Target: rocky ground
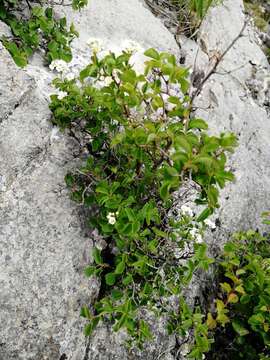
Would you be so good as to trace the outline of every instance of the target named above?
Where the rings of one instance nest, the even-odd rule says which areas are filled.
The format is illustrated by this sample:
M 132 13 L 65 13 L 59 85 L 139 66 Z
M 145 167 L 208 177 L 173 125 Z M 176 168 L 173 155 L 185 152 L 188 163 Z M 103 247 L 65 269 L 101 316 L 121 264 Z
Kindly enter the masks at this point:
M 82 333 L 83 321 L 79 316 L 81 303 L 93 301 L 98 289 L 98 284 L 85 279 L 81 271 L 89 261 L 92 239 L 85 225 L 81 208 L 70 201 L 64 182 L 66 172 L 76 166 L 79 148 L 75 141 L 51 126 L 48 105 L 48 94 L 53 91 L 50 85 L 53 75 L 43 64 L 41 55 L 35 55 L 26 69 L 18 69 L 5 49 L 0 43 L 0 255 L 0 360 L 58 360 L 169 359 L 182 358 L 174 338 L 168 338 L 162 329 L 162 324 L 154 324 L 159 340 L 149 345 L 147 352 L 128 354 L 120 344 L 123 334 L 111 334 L 106 327 L 100 327 L 92 339 L 86 341 Z M 239 146 L 229 163 L 236 176 L 236 181 L 222 192 L 221 209 L 215 216 L 218 220 L 219 228 L 208 236 L 213 249 L 219 248 L 232 232 L 238 229 L 261 228 L 260 212 L 269 209 L 270 199 L 270 129 L 269 106 L 270 86 L 269 65 L 262 49 L 259 37 L 253 25 L 248 23 L 243 35 L 229 51 L 215 73 L 206 84 L 196 104 L 198 114 L 208 121 L 211 132 L 232 131 L 238 135 Z M 69 7 L 56 6 L 56 11 L 66 14 L 67 18 L 75 23 L 80 36 L 72 45 L 74 56 L 72 64 L 75 70 L 87 63 L 90 55 L 87 40 L 91 37 L 101 38 L 108 49 L 114 49 L 127 39 L 136 40 L 144 49 L 151 47 L 175 53 L 182 64 L 193 68 L 194 74 L 207 73 L 215 57 L 221 55 L 238 35 L 246 19 L 242 0 L 224 0 L 223 5 L 212 8 L 200 27 L 196 41 L 169 31 L 165 26 L 172 28 L 172 24 L 161 21 L 160 14 L 153 14 L 146 3 L 136 0 L 91 0 L 87 8 L 78 13 L 73 13 Z M 9 31 L 4 24 L 0 24 L 0 35 Z

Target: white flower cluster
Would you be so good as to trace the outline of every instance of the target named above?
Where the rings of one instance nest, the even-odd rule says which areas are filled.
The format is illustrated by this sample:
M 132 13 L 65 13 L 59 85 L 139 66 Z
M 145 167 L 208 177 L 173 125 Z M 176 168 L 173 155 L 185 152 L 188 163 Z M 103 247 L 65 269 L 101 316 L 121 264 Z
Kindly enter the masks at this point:
M 108 222 L 109 224 L 114 225 L 116 222 L 116 217 L 118 214 L 118 212 L 114 213 L 115 212 L 109 212 L 107 216 Z
M 193 212 L 191 208 L 185 205 L 182 205 L 181 208 L 181 213 L 184 215 L 188 216 L 193 217 Z
M 65 61 L 61 60 L 53 60 L 49 66 L 50 69 L 57 72 L 62 74 L 62 75 L 66 80 L 70 81 L 76 78 L 76 76 L 70 69 L 68 65 Z
M 144 50 L 140 44 L 132 40 L 124 40 L 122 46 L 122 47 L 125 51 L 133 53 L 140 52 L 144 52 Z
M 63 61 L 64 60 L 60 60 L 56 59 L 58 60 L 53 60 L 49 66 L 49 67 L 51 70 L 55 70 L 60 73 L 63 73 L 68 71 L 69 70 L 67 62 Z
M 58 91 L 58 93 L 56 94 L 59 100 L 61 100 L 68 95 L 67 92 L 63 91 Z
M 190 230 L 190 234 L 195 242 L 198 243 L 202 243 L 203 241 L 203 240 L 202 236 L 197 228 L 194 228 Z
M 205 219 L 207 220 L 204 220 L 205 225 L 211 229 L 215 229 L 216 228 L 216 224 L 212 221 L 209 219 Z
M 89 38 L 87 42 L 87 46 L 88 44 L 89 46 L 94 53 L 98 53 L 103 50 L 103 43 L 101 39 L 95 38 Z
M 113 82 L 113 78 L 110 76 L 106 77 L 105 77 L 104 81 L 104 85 L 107 86 L 108 86 Z
M 76 76 L 75 75 L 74 73 L 70 72 L 65 76 L 65 80 L 66 79 L 69 81 L 74 80 Z
M 105 86 L 109 86 L 113 81 L 113 78 L 110 76 L 101 76 L 98 81 L 95 82 L 95 86 L 98 88 L 101 88 Z
M 144 52 L 144 50 L 140 44 L 135 41 L 131 40 L 124 40 L 117 49 L 115 48 L 116 49 L 111 48 L 111 51 L 115 53 L 116 55 L 120 55 L 122 51 L 123 50 L 127 51 L 133 54 L 137 52 Z M 99 53 L 104 50 L 104 46 L 103 42 L 100 38 L 96 38 L 92 37 L 88 39 L 87 44 L 95 54 Z

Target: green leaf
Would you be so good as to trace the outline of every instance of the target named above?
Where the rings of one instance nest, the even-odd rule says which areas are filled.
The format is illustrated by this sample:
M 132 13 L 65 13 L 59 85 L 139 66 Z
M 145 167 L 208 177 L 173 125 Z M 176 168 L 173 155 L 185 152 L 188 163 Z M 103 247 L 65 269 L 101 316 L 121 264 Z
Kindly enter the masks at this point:
M 245 335 L 249 334 L 249 331 L 246 329 L 241 321 L 237 319 L 234 319 L 232 322 L 232 326 L 235 331 L 241 336 L 245 336 Z
M 85 326 L 84 331 L 84 335 L 86 336 L 90 336 L 93 332 L 97 325 L 99 321 L 99 318 L 96 318 L 94 319 L 89 323 Z
M 136 82 L 136 78 L 137 79 L 136 73 L 135 71 L 131 69 L 128 69 L 122 73 L 120 77 L 123 82 L 127 82 L 133 84 L 133 86 Z
M 247 294 L 246 294 L 242 296 L 241 295 L 240 302 L 240 303 L 246 305 L 244 304 L 248 304 L 251 300 L 251 296 Z
M 205 208 L 197 218 L 197 222 L 201 222 L 208 218 L 209 216 L 213 214 L 213 210 L 210 208 L 206 208 L 206 210 Z
M 96 267 L 94 266 L 89 266 L 85 268 L 84 272 L 87 277 L 89 277 L 93 275 L 94 274 L 95 274 Z
M 75 179 L 71 174 L 67 174 L 65 177 L 65 181 L 67 186 L 70 187 L 72 187 L 75 183 Z
M 232 303 L 234 304 L 238 302 L 239 300 L 239 299 L 238 295 L 234 293 L 230 293 L 227 300 L 229 302 L 227 303 Z
M 81 309 L 80 315 L 85 318 L 91 319 L 92 316 L 91 315 L 89 308 L 87 306 L 83 306 Z
M 144 320 L 140 320 L 139 325 L 141 334 L 142 334 L 144 338 L 149 339 L 153 338 L 152 337 L 152 335 L 149 327 Z
M 182 148 L 185 152 L 189 154 L 192 150 L 192 146 L 191 145 L 187 139 L 188 138 L 184 135 L 178 135 L 180 136 L 176 136 L 175 141 L 176 146 Z
M 145 57 L 146 56 L 152 58 L 156 60 L 159 60 L 160 59 L 160 55 L 159 54 L 154 48 L 151 48 L 149 49 L 144 52 Z
M 259 326 L 263 323 L 264 323 L 264 316 L 262 314 L 258 313 L 258 314 L 253 315 L 249 318 L 248 323 L 254 327 Z
M 102 256 L 101 255 L 101 251 L 95 247 L 94 246 L 92 253 L 94 260 L 96 264 L 102 264 L 103 262 Z
M 207 191 L 208 200 L 209 204 L 210 207 L 213 208 L 218 206 L 218 200 L 219 192 L 217 188 L 213 186 L 210 186 Z
M 229 284 L 225 282 L 226 283 L 221 283 L 220 285 L 223 290 L 228 293 L 230 293 L 232 290 L 231 286 L 229 285 L 231 284 Z
M 116 274 L 122 274 L 124 272 L 125 268 L 125 264 L 122 260 L 116 267 L 115 271 L 113 272 Z
M 123 295 L 122 291 L 115 289 L 113 289 L 111 293 L 111 295 L 114 300 L 118 300 L 122 298 L 123 296 Z
M 189 129 L 195 129 L 206 130 L 208 129 L 208 125 L 207 124 L 204 120 L 200 119 L 194 119 L 190 120 L 190 121 L 188 125 Z
M 131 274 L 128 274 L 122 281 L 123 285 L 127 286 L 128 285 L 133 281 L 133 278 Z
M 116 280 L 116 275 L 113 273 L 109 273 L 105 275 L 105 280 L 107 285 L 111 286 L 114 285 L 114 284 Z
M 96 192 L 108 195 L 110 193 L 109 186 L 108 182 L 104 181 L 103 181 L 101 182 L 100 182 L 96 188 Z
M 171 183 L 169 181 L 166 181 L 162 182 L 162 183 L 159 191 L 161 199 L 164 200 L 168 199 L 169 195 L 169 191 L 171 186 Z

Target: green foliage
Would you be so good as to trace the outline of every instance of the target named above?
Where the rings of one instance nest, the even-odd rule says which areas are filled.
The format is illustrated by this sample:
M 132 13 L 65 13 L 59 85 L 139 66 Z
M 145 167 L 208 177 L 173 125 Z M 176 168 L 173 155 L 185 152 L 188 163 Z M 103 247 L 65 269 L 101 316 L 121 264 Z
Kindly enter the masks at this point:
M 18 66 L 23 67 L 27 65 L 28 58 L 32 55 L 37 48 L 41 47 L 45 49 L 46 53 L 46 59 L 49 64 L 52 60 L 59 59 L 69 62 L 72 57 L 70 46 L 70 42 L 78 35 L 72 23 L 68 31 L 65 18 L 55 19 L 52 8 L 48 7 L 45 9 L 40 6 L 31 7 L 29 16 L 25 18 L 19 16 L 20 11 L 19 2 L 15 0 L 4 1 L 0 0 L 0 20 L 6 22 L 10 27 L 13 35 L 11 39 L 5 37 L 1 38 L 4 45 L 10 53 Z M 77 9 L 86 4 L 86 2 L 75 0 L 72 6 Z
M 208 325 L 210 329 L 215 329 L 215 344 L 212 350 L 212 354 L 211 359 L 224 359 L 220 354 L 219 348 L 226 352 L 226 358 L 235 359 L 248 359 L 253 360 L 265 358 L 269 360 L 270 350 L 270 247 L 269 238 L 261 236 L 258 232 L 252 231 L 235 234 L 233 240 L 225 245 L 220 264 L 220 276 L 222 280 L 220 285 L 222 294 L 216 301 L 216 308 L 214 314 L 208 314 Z
M 250 15 L 254 18 L 255 25 L 262 31 L 267 31 L 267 27 L 269 23 L 270 19 L 270 14 L 269 9 L 267 12 L 267 5 L 264 9 L 263 2 L 264 1 L 252 0 L 244 0 L 244 2 L 245 8 Z
M 185 334 L 191 327 L 195 327 L 195 345 L 191 357 L 201 360 L 203 352 L 208 350 L 211 342 L 207 337 L 208 328 L 203 322 L 203 316 L 197 310 L 191 311 L 183 300 L 182 291 L 198 269 L 207 270 L 212 261 L 207 255 L 205 244 L 201 243 L 201 236 L 205 226 L 203 222 L 218 206 L 219 188 L 223 188 L 226 182 L 233 180 L 233 175 L 226 170 L 226 154 L 232 151 L 236 144 L 235 135 L 223 133 L 219 136 L 210 136 L 205 132 L 207 125 L 204 121 L 193 116 L 189 94 L 188 70 L 177 65 L 175 57 L 167 53 L 158 53 L 154 48 L 144 52 L 147 57 L 144 74 L 137 74 L 130 63 L 131 52 L 124 52 L 119 56 L 111 53 L 100 59 L 95 52 L 90 64 L 80 72 L 79 79 L 68 80 L 55 79 L 54 84 L 65 96 L 60 98 L 52 94 L 50 107 L 53 114 L 53 122 L 63 128 L 77 127 L 88 139 L 89 156 L 84 165 L 77 173 L 66 175 L 66 183 L 70 187 L 73 199 L 95 210 L 89 224 L 97 229 L 106 241 L 106 248 L 95 247 L 92 254 L 93 262 L 85 271 L 86 276 L 97 276 L 101 282 L 101 292 L 93 308 L 83 307 L 82 314 L 89 322 L 85 329 L 85 334 L 90 335 L 100 321 L 110 322 L 115 331 L 124 328 L 139 347 L 152 336 L 148 325 L 142 318 L 142 310 L 147 309 L 157 317 L 165 316 L 168 320 L 168 332 Z M 180 212 L 176 218 L 168 215 L 174 204 L 172 193 L 191 180 L 200 188 L 197 203 L 206 207 L 197 220 L 190 209 Z M 179 306 L 173 312 L 170 303 L 173 296 L 179 298 Z

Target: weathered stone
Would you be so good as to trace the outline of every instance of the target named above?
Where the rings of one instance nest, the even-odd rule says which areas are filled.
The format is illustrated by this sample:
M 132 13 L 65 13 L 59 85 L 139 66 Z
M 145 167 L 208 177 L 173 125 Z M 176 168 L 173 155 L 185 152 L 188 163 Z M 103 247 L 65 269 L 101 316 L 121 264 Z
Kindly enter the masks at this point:
M 206 119 L 212 132 L 229 131 L 236 133 L 240 144 L 230 160 L 230 166 L 236 175 L 236 180 L 222 191 L 221 206 L 218 216 L 221 222 L 220 233 L 214 237 L 213 241 L 228 239 L 229 234 L 237 230 L 251 228 L 261 228 L 261 212 L 269 209 L 270 199 L 270 194 L 268 190 L 270 185 L 270 145 L 269 141 L 270 129 L 270 120 L 267 108 L 263 106 L 261 101 L 265 94 L 259 93 L 256 100 L 252 97 L 252 93 L 245 84 L 253 77 L 257 78 L 260 73 L 262 91 L 264 79 L 269 75 L 269 65 L 263 52 L 257 43 L 254 29 L 248 25 L 243 35 L 229 51 L 218 67 L 217 72 L 207 83 L 198 102 L 198 106 L 204 108 L 210 105 L 210 109 L 200 111 L 201 116 Z M 243 12 L 243 5 L 241 0 L 226 0 L 223 5 L 212 8 L 200 30 L 200 38 L 204 41 L 210 62 L 212 57 L 217 56 L 223 53 L 240 32 L 245 20 Z
M 31 89 L 33 85 L 31 78 L 24 71 L 20 71 L 15 65 L 4 46 L 0 42 L 1 66 L 1 75 L 0 90 L 1 102 L 0 123 L 6 118 L 11 115 L 14 110 L 21 102 L 25 96 Z
M 95 286 L 81 276 L 83 267 L 86 262 L 83 254 L 91 248 L 92 241 L 84 236 L 77 210 L 69 199 L 63 180 L 67 171 L 72 165 L 74 144 L 61 135 L 56 139 L 51 137 L 52 127 L 49 121 L 50 115 L 47 102 L 35 89 L 35 81 L 22 70 L 18 69 L 4 48 L 0 53 L 1 87 L 0 106 L 3 116 L 0 128 L 0 171 L 1 177 L 0 200 L 0 265 L 1 269 L 0 282 L 1 286 L 0 303 L 1 340 L 0 353 L 0 360 L 19 359 L 59 359 L 64 352 L 71 359 L 82 359 L 85 349 L 85 340 L 82 334 L 82 325 L 79 318 L 80 304 L 92 297 L 96 290 Z

